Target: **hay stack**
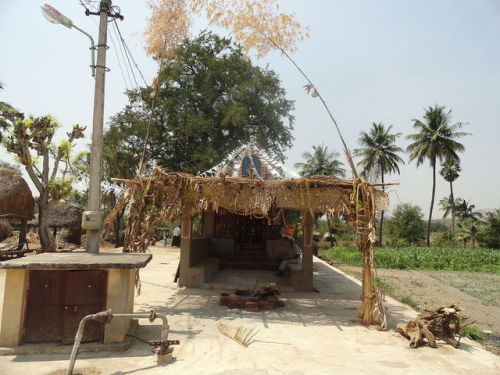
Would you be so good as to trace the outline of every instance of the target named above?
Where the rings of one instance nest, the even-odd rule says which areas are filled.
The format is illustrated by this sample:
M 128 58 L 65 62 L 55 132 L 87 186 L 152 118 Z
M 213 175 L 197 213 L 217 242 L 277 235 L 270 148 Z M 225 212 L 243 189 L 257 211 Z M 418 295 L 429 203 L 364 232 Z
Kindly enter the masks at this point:
M 33 217 L 34 206 L 35 202 L 30 189 L 25 180 L 13 170 L 5 168 L 0 168 L 0 217 L 30 219 Z
M 83 211 L 86 209 L 78 204 L 70 204 L 66 203 L 64 204 L 60 204 L 52 208 L 48 216 L 49 226 L 54 227 L 60 228 L 64 227 L 69 228 L 81 228 L 81 223 Z
M 13 170 L 5 168 L 0 168 L 0 217 L 5 218 L 17 218 L 21 219 L 21 222 L 19 238 L 19 245 L 21 248 L 24 244 L 26 239 L 27 225 L 27 221 L 33 217 L 34 206 L 35 202 L 30 189 L 25 180 L 17 173 Z

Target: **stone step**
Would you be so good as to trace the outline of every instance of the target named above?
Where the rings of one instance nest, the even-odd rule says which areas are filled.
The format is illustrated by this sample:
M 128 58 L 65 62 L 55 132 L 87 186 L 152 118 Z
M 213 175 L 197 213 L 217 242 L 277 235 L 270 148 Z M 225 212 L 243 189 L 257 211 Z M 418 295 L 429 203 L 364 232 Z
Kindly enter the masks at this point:
M 280 262 L 262 261 L 251 261 L 235 260 L 233 261 L 229 260 L 221 259 L 220 269 L 247 269 L 252 270 L 256 269 L 261 270 L 277 270 Z

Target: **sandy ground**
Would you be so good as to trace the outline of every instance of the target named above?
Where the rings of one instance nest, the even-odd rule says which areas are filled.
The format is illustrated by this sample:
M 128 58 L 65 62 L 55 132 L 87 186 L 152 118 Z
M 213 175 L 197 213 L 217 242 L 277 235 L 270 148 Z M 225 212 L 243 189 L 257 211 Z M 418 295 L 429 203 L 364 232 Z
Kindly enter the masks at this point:
M 218 304 L 219 283 L 210 283 L 203 289 L 191 289 L 179 288 L 172 282 L 178 262 L 178 250 L 157 247 L 152 249 L 154 256 L 152 262 L 141 272 L 142 288 L 141 295 L 136 298 L 136 311 L 147 311 L 153 308 L 168 315 L 171 330 L 169 338 L 181 340 L 174 351 L 175 361 L 167 365 L 158 367 L 148 345 L 138 340 L 124 353 L 83 353 L 78 357 L 76 369 L 87 375 L 110 374 L 114 375 L 135 374 L 205 374 L 209 375 L 284 374 L 290 375 L 317 374 L 382 374 L 496 374 L 500 372 L 500 359 L 470 340 L 464 340 L 459 350 L 443 344 L 436 349 L 426 347 L 415 350 L 409 348 L 407 341 L 392 330 L 382 332 L 362 326 L 355 315 L 359 304 L 360 288 L 355 280 L 321 261 L 315 260 L 315 286 L 321 293 L 298 293 L 286 291 L 281 295 L 286 304 L 284 308 L 256 313 L 229 309 Z M 0 357 L 0 374 L 60 374 L 67 365 L 68 355 L 24 355 Z M 217 326 L 221 321 L 232 327 L 253 328 L 259 331 L 249 348 L 242 347 L 219 333 Z M 389 298 L 390 325 L 415 316 L 416 312 Z M 136 336 L 142 340 L 157 339 L 160 331 L 158 323 L 151 324 L 148 320 L 141 320 Z M 255 277 L 251 272 L 235 272 L 230 276 L 235 284 L 242 285 L 255 283 L 256 278 L 263 278 L 262 272 Z M 3 288 L 3 275 L 0 271 L 0 288 Z
M 377 269 L 377 276 L 390 285 L 388 293 L 400 299 L 404 296 L 408 296 L 423 309 L 434 309 L 441 306 L 455 303 L 462 307 L 465 315 L 477 321 L 477 326 L 483 330 L 489 331 L 500 337 L 500 275 L 493 274 L 462 272 L 428 271 L 383 269 Z M 357 277 L 361 276 L 361 267 L 338 265 L 345 271 Z

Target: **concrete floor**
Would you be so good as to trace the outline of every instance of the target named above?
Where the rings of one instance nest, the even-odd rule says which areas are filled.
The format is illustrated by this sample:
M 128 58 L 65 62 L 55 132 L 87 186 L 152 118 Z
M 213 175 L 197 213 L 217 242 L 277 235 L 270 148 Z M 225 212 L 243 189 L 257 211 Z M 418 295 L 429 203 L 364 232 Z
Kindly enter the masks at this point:
M 284 308 L 256 313 L 229 309 L 218 304 L 220 288 L 253 286 L 257 280 L 274 280 L 272 273 L 254 271 L 222 271 L 212 283 L 205 284 L 203 289 L 191 289 L 179 288 L 172 282 L 178 262 L 178 249 L 155 247 L 153 261 L 141 271 L 142 293 L 136 298 L 135 311 L 148 311 L 152 309 L 169 314 L 170 338 L 181 340 L 174 352 L 175 362 L 158 368 L 148 345 L 139 340 L 150 340 L 159 338 L 160 328 L 158 323 L 151 324 L 148 320 L 141 320 L 132 348 L 122 353 L 82 353 L 77 360 L 76 369 L 87 375 L 94 374 L 204 374 L 208 375 L 285 374 L 290 375 L 313 374 L 407 374 L 454 374 L 500 374 L 500 360 L 474 342 L 464 339 L 459 350 L 441 342 L 438 349 L 427 348 L 410 349 L 407 341 L 392 330 L 381 332 L 360 325 L 355 312 L 359 305 L 360 287 L 355 280 L 319 260 L 315 260 L 315 286 L 320 293 L 294 293 L 284 284 L 282 298 L 286 304 Z M 0 357 L 0 374 L 63 374 L 68 361 L 68 355 L 20 355 Z M 232 327 L 254 328 L 259 331 L 249 348 L 244 348 L 219 333 L 217 326 L 221 321 Z M 391 326 L 416 315 L 414 311 L 389 298 L 387 304 Z M 0 271 L 0 293 L 3 297 L 3 275 Z

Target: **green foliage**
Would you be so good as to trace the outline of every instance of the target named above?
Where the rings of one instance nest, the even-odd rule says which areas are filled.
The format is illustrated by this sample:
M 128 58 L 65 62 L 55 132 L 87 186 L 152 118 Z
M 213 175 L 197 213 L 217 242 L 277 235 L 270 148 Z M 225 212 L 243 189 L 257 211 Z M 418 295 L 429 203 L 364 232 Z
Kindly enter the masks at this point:
M 387 294 L 390 294 L 394 292 L 394 287 L 388 282 L 378 277 L 376 277 L 375 280 L 375 284 L 377 288 Z
M 461 327 L 460 332 L 461 336 L 467 337 L 471 339 L 479 342 L 484 341 L 486 337 L 483 331 L 482 331 L 478 328 L 475 326 L 469 325 L 467 326 Z
M 40 217 L 44 217 L 52 204 L 71 195 L 72 189 L 72 180 L 66 176 L 70 163 L 70 154 L 74 140 L 84 137 L 85 127 L 76 124 L 67 135 L 67 139 L 56 146 L 53 140 L 56 131 L 60 126 L 57 120 L 49 115 L 36 117 L 30 116 L 26 118 L 24 114 L 10 107 L 2 105 L 0 109 L 0 121 L 1 143 L 7 151 L 15 155 L 24 168 L 39 194 L 37 200 Z M 38 231 L 42 248 L 48 251 L 56 251 L 56 245 L 48 226 L 48 221 L 41 219 Z M 66 167 L 60 172 L 61 165 Z
M 450 248 L 404 247 L 398 248 L 392 247 L 374 248 L 376 267 L 396 269 L 414 269 L 437 270 L 487 272 L 500 273 L 500 252 L 496 250 L 492 249 Z M 333 247 L 323 252 L 324 255 L 339 262 L 351 265 L 358 266 L 362 266 L 362 255 L 355 247 Z
M 401 302 L 411 307 L 416 310 L 420 310 L 420 307 L 417 302 L 413 300 L 411 296 L 405 295 L 400 298 L 400 300 Z
M 460 163 L 457 161 L 450 158 L 445 160 L 440 171 L 441 176 L 448 182 L 452 183 L 453 182 L 459 177 L 461 170 Z
M 495 211 L 488 213 L 486 217 L 485 224 L 481 229 L 479 233 L 478 238 L 479 242 L 484 246 L 498 249 L 500 248 L 500 209 L 496 209 Z
M 303 163 L 296 163 L 294 167 L 302 169 L 299 173 L 302 177 L 308 177 L 316 175 L 332 176 L 337 177 L 345 177 L 345 170 L 343 167 L 343 163 L 338 160 L 339 156 L 340 156 L 338 152 L 332 151 L 333 152 L 328 151 L 328 147 L 323 145 L 313 146 L 313 152 L 305 152 L 302 156 L 307 160 Z
M 286 211 L 285 222 L 286 225 L 291 226 L 296 226 L 300 224 L 301 222 L 301 215 L 300 211 L 296 211 L 288 210 L 290 211 Z
M 49 188 L 50 196 L 52 200 L 57 202 L 66 198 L 70 197 L 73 191 L 72 185 L 73 181 L 71 178 L 61 177 L 63 178 L 54 178 L 49 181 Z
M 386 231 L 393 243 L 403 245 L 412 244 L 416 244 L 425 237 L 425 226 L 422 219 L 423 215 L 420 208 L 416 206 L 407 203 L 397 205 L 392 215 L 386 222 Z
M 387 173 L 400 173 L 399 167 L 398 163 L 404 163 L 403 159 L 398 155 L 404 151 L 394 143 L 401 134 L 397 133 L 391 134 L 392 125 L 386 128 L 384 124 L 380 123 L 373 123 L 369 133 L 361 132 L 358 143 L 363 147 L 355 150 L 355 155 L 362 158 L 358 164 L 362 167 L 364 176 L 383 177 Z
M 435 247 L 455 247 L 456 245 L 453 234 L 450 230 L 446 231 L 438 234 L 434 240 L 433 243 Z
M 106 133 L 104 157 L 109 169 L 116 172 L 113 177 L 129 177 L 134 175 L 140 159 L 150 118 L 152 100 L 155 104 L 151 121 L 150 138 L 146 155 L 147 167 L 158 165 L 170 170 L 191 173 L 207 170 L 217 164 L 232 151 L 243 144 L 255 140 L 258 146 L 272 153 L 279 159 L 283 159 L 283 152 L 291 146 L 294 103 L 286 98 L 278 77 L 273 71 L 255 66 L 243 55 L 240 47 L 232 44 L 230 40 L 204 31 L 197 37 L 180 44 L 173 55 L 164 59 L 159 77 L 158 91 L 148 88 L 128 92 L 129 104 L 111 119 L 109 129 Z
M 464 151 L 464 146 L 456 140 L 469 134 L 458 130 L 466 124 L 459 122 L 451 125 L 451 110 L 446 111 L 446 107 L 436 105 L 433 107 L 427 107 L 423 120 L 413 119 L 413 126 L 417 133 L 411 134 L 406 137 L 413 142 L 407 147 L 407 151 L 410 155 L 409 158 L 416 161 L 418 166 L 422 164 L 427 160 L 430 162 L 431 167 L 435 167 L 437 159 L 442 160 L 446 159 L 457 162 L 460 160 L 458 153 Z

